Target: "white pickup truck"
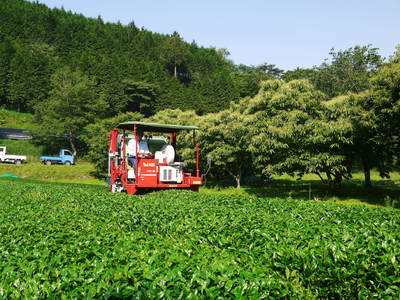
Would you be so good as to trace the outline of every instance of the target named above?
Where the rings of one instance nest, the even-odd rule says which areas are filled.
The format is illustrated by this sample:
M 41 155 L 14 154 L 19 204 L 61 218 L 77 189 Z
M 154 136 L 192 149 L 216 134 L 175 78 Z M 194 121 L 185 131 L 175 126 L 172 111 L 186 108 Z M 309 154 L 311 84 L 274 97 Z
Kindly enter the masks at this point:
M 26 162 L 27 161 L 27 157 L 26 156 L 18 155 L 10 155 L 6 154 L 6 147 L 4 146 L 0 146 L 0 162 L 3 163 L 13 163 L 18 165 Z

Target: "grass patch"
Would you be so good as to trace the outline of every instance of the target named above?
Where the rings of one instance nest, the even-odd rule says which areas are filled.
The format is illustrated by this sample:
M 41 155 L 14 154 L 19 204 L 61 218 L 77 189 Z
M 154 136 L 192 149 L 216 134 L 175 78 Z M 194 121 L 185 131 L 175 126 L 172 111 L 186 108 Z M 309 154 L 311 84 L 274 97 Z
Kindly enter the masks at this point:
M 7 152 L 8 154 L 17 155 L 26 155 L 28 159 L 28 162 L 37 162 L 39 161 L 39 157 L 43 155 L 44 153 L 44 147 L 35 145 L 29 140 L 18 140 L 0 139 L 0 146 L 6 146 L 7 148 Z
M 32 114 L 13 111 L 4 109 L 5 108 L 0 108 L 0 127 L 10 128 L 29 129 L 33 129 L 37 127 L 36 123 L 34 121 L 34 117 Z
M 29 140 L 18 140 L 0 139 L 0 146 L 6 146 L 9 154 L 21 155 L 25 155 L 28 157 L 28 161 L 38 161 L 39 157 L 44 154 L 44 147 L 42 146 L 35 145 Z M 5 109 L 0 107 L 0 127 L 8 128 L 12 128 L 25 129 L 32 130 L 37 128 L 37 125 L 34 121 L 34 115 L 27 113 L 22 113 Z
M 97 179 L 94 175 L 94 165 L 87 162 L 78 160 L 74 166 L 54 165 L 48 166 L 37 162 L 33 162 L 19 166 L 10 164 L 0 164 L 0 175 L 5 174 L 9 174 L 16 175 L 22 178 L 44 181 L 57 182 L 82 183 L 91 184 L 106 185 L 105 181 Z

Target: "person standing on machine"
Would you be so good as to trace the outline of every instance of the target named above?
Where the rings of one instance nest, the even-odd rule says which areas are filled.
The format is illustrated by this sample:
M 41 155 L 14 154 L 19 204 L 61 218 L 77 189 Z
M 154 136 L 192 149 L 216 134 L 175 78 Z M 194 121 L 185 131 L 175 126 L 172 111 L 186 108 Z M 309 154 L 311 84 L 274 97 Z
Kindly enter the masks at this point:
M 136 170 L 136 142 L 135 138 L 133 138 L 129 140 L 127 144 L 128 164 L 130 166 L 135 170 Z M 143 155 L 148 154 L 150 153 L 147 140 L 147 136 L 143 136 L 140 132 L 137 136 L 140 141 L 139 144 L 139 148 L 138 155 L 140 158 L 141 154 Z

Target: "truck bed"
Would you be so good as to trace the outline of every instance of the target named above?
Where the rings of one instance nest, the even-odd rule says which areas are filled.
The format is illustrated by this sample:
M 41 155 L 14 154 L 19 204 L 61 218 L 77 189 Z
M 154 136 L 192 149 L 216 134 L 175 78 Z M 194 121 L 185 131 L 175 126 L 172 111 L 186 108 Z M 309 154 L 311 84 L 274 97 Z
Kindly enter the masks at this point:
M 59 157 L 43 156 L 41 156 L 40 159 L 42 161 L 46 160 L 47 161 L 61 161 L 63 160 Z
M 7 159 L 20 160 L 26 160 L 27 158 L 26 156 L 16 155 L 9 155 L 7 154 L 1 157 Z

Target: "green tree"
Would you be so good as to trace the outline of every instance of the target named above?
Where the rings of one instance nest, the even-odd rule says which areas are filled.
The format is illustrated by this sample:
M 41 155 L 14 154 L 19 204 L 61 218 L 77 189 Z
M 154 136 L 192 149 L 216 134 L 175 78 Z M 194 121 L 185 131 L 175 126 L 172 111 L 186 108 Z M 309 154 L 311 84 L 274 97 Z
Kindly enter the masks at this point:
M 36 105 L 35 110 L 37 119 L 42 128 L 42 132 L 49 134 L 61 136 L 65 136 L 68 140 L 75 156 L 77 151 L 75 144 L 77 139 L 79 139 L 83 128 L 87 125 L 102 117 L 105 113 L 108 106 L 101 96 L 96 93 L 94 81 L 82 74 L 79 70 L 73 72 L 69 67 L 65 67 L 56 71 L 51 78 L 51 90 L 49 94 L 49 98 Z
M 125 94 L 127 95 L 128 99 L 127 109 L 130 111 L 136 111 L 143 114 L 143 115 L 148 116 L 154 113 L 154 102 L 156 98 L 157 92 L 157 87 L 153 84 L 141 81 L 137 81 L 127 79 L 123 80 Z
M 253 125 L 250 129 L 251 141 L 249 148 L 254 158 L 254 166 L 268 176 L 275 174 L 286 173 L 300 177 L 308 173 L 317 174 L 323 182 L 327 182 L 332 193 L 340 186 L 342 178 L 349 178 L 351 174 L 351 159 L 347 148 L 352 142 L 352 127 L 350 122 L 334 113 L 334 110 L 330 109 L 328 104 L 323 102 L 324 95 L 316 91 L 308 81 L 298 80 L 287 83 L 281 81 L 273 80 L 263 82 L 259 93 L 254 98 L 245 100 L 247 106 L 245 113 L 251 116 Z
M 273 64 L 264 63 L 256 67 L 256 71 L 269 74 L 273 76 L 274 78 L 279 79 L 281 78 L 284 73 L 285 72 L 281 69 L 280 69 Z
M 356 130 L 355 133 L 355 146 L 354 150 L 355 154 L 361 161 L 364 170 L 365 186 L 369 187 L 372 185 L 370 171 L 374 167 L 378 168 L 381 177 L 388 177 L 394 160 L 400 149 L 400 139 L 398 129 L 400 125 L 400 55 L 399 51 L 388 63 L 384 65 L 370 81 L 371 88 L 361 93 L 349 96 L 347 102 L 349 114 Z
M 309 80 L 310 82 L 314 82 L 314 79 L 318 72 L 316 69 L 299 68 L 299 66 L 297 69 L 291 70 L 286 71 L 282 76 L 282 79 L 286 81 L 287 82 L 294 80 L 305 79 Z
M 220 73 L 216 73 L 203 81 L 200 94 L 204 97 L 203 104 L 200 109 L 200 113 L 216 112 L 224 109 L 228 107 L 230 102 L 234 101 L 239 99 L 239 93 L 235 86 L 235 82 L 232 76 L 229 72 L 222 72 Z
M 219 99 L 220 93 L 213 93 L 208 87 L 209 78 L 228 78 L 219 81 L 219 86 L 214 90 L 225 89 L 225 95 L 237 94 L 237 88 L 230 76 L 232 64 L 226 57 L 227 51 L 198 46 L 195 42 L 188 44 L 177 33 L 166 35 L 151 32 L 143 28 L 138 28 L 132 23 L 126 27 L 121 24 L 104 23 L 101 18 L 93 19 L 59 9 L 51 9 L 40 3 L 26 1 L 2 0 L 0 7 L 0 40 L 10 40 L 18 54 L 7 52 L 4 65 L 1 61 L 0 75 L 5 72 L 7 76 L 0 79 L 0 90 L 6 88 L 4 102 L 8 108 L 26 110 L 31 110 L 35 103 L 41 101 L 48 96 L 50 77 L 54 70 L 66 66 L 73 66 L 95 81 L 97 93 L 102 94 L 109 105 L 107 116 L 111 117 L 127 110 L 128 99 L 125 93 L 124 79 L 153 84 L 157 87 L 157 94 L 151 101 L 151 107 L 155 112 L 169 108 L 194 109 L 199 112 L 213 111 L 215 107 L 210 107 L 214 102 L 225 107 L 233 99 L 227 96 Z M 48 45 L 49 52 L 44 46 L 30 53 L 27 49 L 32 45 Z M 50 70 L 42 69 L 50 58 Z
M 206 168 L 206 158 L 209 153 L 213 159 L 212 174 L 220 179 L 229 177 L 235 180 L 236 187 L 240 187 L 243 177 L 251 173 L 251 154 L 248 150 L 248 128 L 246 125 L 247 116 L 243 114 L 237 104 L 232 104 L 230 107 L 218 113 L 213 113 L 199 116 L 193 111 L 182 111 L 178 109 L 174 110 L 170 109 L 162 111 L 147 119 L 147 121 L 167 124 L 190 125 L 200 126 L 200 130 L 197 133 L 196 140 L 199 144 L 201 164 L 202 167 Z M 179 133 L 177 140 L 177 151 L 184 161 L 188 163 L 190 168 L 194 171 L 195 163 L 195 155 L 192 132 L 188 131 L 183 131 Z
M 249 135 L 250 119 L 248 115 L 243 114 L 238 104 L 232 104 L 229 108 L 218 113 L 206 115 L 202 117 L 203 126 L 199 138 L 201 147 L 204 152 L 210 154 L 213 159 L 213 163 L 212 174 L 220 178 L 229 177 L 235 180 L 236 187 L 240 188 L 243 177 L 252 174 L 252 155 L 249 149 L 250 139 Z
M 274 65 L 265 63 L 258 66 L 248 66 L 241 64 L 234 67 L 233 73 L 233 77 L 237 86 L 239 93 L 241 98 L 246 97 L 254 97 L 258 92 L 260 87 L 260 83 L 263 81 L 281 77 L 284 71 L 280 69 Z
M 185 62 L 186 57 L 188 54 L 188 49 L 186 45 L 183 41 L 179 34 L 174 30 L 173 34 L 168 37 L 165 42 L 162 49 L 162 53 L 161 60 L 166 64 L 167 68 L 172 68 L 175 79 L 178 77 L 178 68 L 183 67 L 183 63 Z
M 50 81 L 50 76 L 52 71 L 52 67 L 50 54 L 51 50 L 47 45 L 39 44 L 28 44 L 30 45 L 17 44 L 15 48 L 15 53 L 10 62 L 8 88 L 7 92 L 8 96 L 8 101 L 15 110 L 20 111 L 33 111 L 34 104 L 41 102 L 48 96 Z
M 7 39 L 2 40 L 4 41 L 0 41 L 0 103 L 4 104 L 8 104 L 8 90 L 10 75 L 10 66 L 12 58 L 15 52 L 14 48 L 11 41 Z
M 331 62 L 326 61 L 315 69 L 317 71 L 311 80 L 317 88 L 323 92 L 330 98 L 351 92 L 356 93 L 362 92 L 370 87 L 370 83 L 369 79 L 377 72 L 383 61 L 382 57 L 378 53 L 376 48 L 372 48 L 370 44 L 367 46 L 357 46 L 341 51 L 336 52 L 333 48 L 330 53 L 331 57 Z

